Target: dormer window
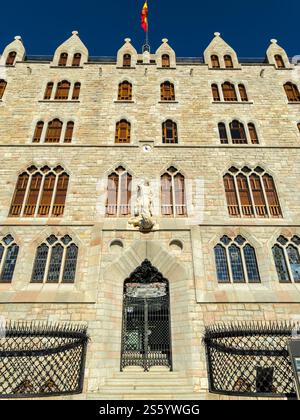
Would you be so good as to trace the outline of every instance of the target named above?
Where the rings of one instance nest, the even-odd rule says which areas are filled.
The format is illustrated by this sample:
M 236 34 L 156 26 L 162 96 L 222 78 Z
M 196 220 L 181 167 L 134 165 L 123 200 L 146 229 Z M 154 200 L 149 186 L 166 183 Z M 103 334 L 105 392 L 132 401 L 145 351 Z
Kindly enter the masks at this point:
M 162 67 L 165 68 L 170 68 L 170 56 L 167 54 L 163 54 L 162 57 Z
M 220 68 L 220 64 L 219 59 L 217 55 L 212 55 L 211 58 L 211 62 L 212 68 L 217 69 L 215 68 Z
M 276 65 L 278 69 L 284 69 L 285 67 L 285 65 L 283 59 L 281 55 L 275 55 L 275 59 Z
M 124 54 L 123 59 L 123 67 L 126 68 L 130 68 L 131 66 L 131 55 L 129 54 Z
M 58 64 L 58 66 L 65 67 L 67 65 L 68 55 L 67 53 L 61 53 Z
M 1 100 L 4 94 L 7 84 L 8 83 L 4 80 L 0 80 L 0 100 Z
M 82 57 L 80 53 L 75 53 L 73 57 L 72 66 L 75 67 L 79 67 L 81 63 L 81 57 Z
M 8 54 L 6 62 L 6 66 L 13 66 L 15 63 L 17 53 L 14 51 L 13 51 Z
M 234 67 L 233 64 L 232 57 L 229 55 L 225 55 L 224 57 L 225 67 L 228 69 L 232 69 Z

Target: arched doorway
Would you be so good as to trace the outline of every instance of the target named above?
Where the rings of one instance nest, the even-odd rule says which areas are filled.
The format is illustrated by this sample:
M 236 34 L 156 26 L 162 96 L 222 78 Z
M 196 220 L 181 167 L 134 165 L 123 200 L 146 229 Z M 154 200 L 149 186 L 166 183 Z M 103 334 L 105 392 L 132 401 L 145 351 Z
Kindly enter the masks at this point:
M 121 372 L 125 367 L 132 366 L 140 366 L 147 372 L 154 366 L 164 366 L 172 370 L 171 332 L 170 309 L 169 282 L 147 259 L 124 281 L 123 310 L 122 341 L 121 354 Z

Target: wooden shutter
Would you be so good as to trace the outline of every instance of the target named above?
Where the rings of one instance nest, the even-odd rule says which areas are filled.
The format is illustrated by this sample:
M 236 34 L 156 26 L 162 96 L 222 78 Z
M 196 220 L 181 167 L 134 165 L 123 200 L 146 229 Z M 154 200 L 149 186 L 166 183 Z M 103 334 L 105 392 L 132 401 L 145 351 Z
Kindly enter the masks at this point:
M 129 82 L 125 81 L 119 84 L 118 96 L 118 100 L 132 100 L 132 86 Z
M 237 98 L 235 89 L 234 85 L 228 82 L 226 82 L 222 85 L 223 91 L 224 101 L 237 101 Z
M 172 83 L 168 82 L 165 82 L 161 84 L 161 100 L 164 101 L 175 101 L 175 91 L 174 86 Z
M 129 122 L 125 120 L 123 120 L 116 124 L 116 131 L 115 142 L 118 143 L 130 143 L 130 134 L 131 126 Z
M 213 83 L 212 88 L 213 100 L 218 102 L 220 101 L 220 97 L 218 85 L 214 84 Z
M 228 68 L 233 68 L 233 64 L 232 57 L 229 55 L 225 55 L 224 57 L 225 67 Z
M 243 124 L 238 121 L 234 120 L 230 125 L 231 135 L 233 144 L 247 144 L 247 139 L 245 129 Z
M 66 131 L 65 134 L 64 143 L 71 143 L 72 141 L 73 132 L 74 128 L 74 122 L 71 122 L 71 121 L 67 123 Z
M 66 173 L 62 173 L 64 174 L 59 175 L 58 180 L 55 197 L 52 212 L 52 216 L 58 217 L 63 215 L 65 207 L 65 204 L 68 187 L 69 181 L 69 177 Z
M 55 100 L 68 100 L 70 87 L 70 83 L 67 81 L 63 81 L 58 83 L 55 98 Z
M 48 126 L 45 139 L 45 143 L 59 143 L 60 141 L 61 134 L 62 128 L 63 123 L 60 120 L 56 119 L 48 123 Z
M 125 67 L 130 68 L 131 66 L 131 55 L 129 54 L 124 54 L 123 59 L 123 67 Z
M 240 212 L 235 185 L 233 176 L 229 174 L 228 174 L 224 176 L 224 182 L 225 192 L 227 203 L 229 215 L 234 217 L 238 217 L 240 216 Z
M 58 66 L 65 66 L 67 65 L 68 55 L 67 53 L 61 53 L 59 61 Z
M 44 125 L 44 123 L 43 121 L 39 121 L 36 126 L 33 139 L 33 143 L 39 143 L 41 140 L 42 133 Z
M 32 176 L 28 195 L 27 200 L 24 211 L 24 215 L 26 216 L 33 217 L 35 213 L 36 208 L 39 194 L 42 181 L 42 175 L 38 173 Z
M 212 68 L 220 68 L 220 66 L 219 59 L 217 55 L 212 55 L 211 58 Z
M 73 91 L 72 100 L 78 100 L 80 95 L 81 83 L 77 82 L 78 83 L 75 83 Z
M 14 65 L 17 53 L 14 51 L 13 51 L 9 53 L 7 57 L 6 64 L 8 66 L 12 66 Z
M 219 133 L 220 139 L 221 144 L 228 144 L 228 139 L 226 127 L 224 123 L 219 123 L 218 126 Z
M 277 68 L 281 69 L 285 68 L 285 65 L 283 59 L 281 55 L 275 55 L 275 60 Z
M 73 57 L 72 66 L 75 67 L 79 67 L 81 62 L 81 54 L 79 53 L 75 53 Z
M 163 54 L 162 57 L 162 67 L 165 68 L 169 68 L 170 66 L 170 59 L 169 55 L 165 54 Z
M 117 214 L 118 197 L 119 181 L 119 175 L 115 173 L 112 173 L 108 178 L 107 196 L 106 211 L 106 215 L 109 216 L 116 216 Z
M 18 178 L 17 184 L 15 190 L 9 214 L 10 217 L 15 217 L 20 216 L 24 200 L 27 187 L 29 179 L 29 175 L 26 173 L 22 173 Z
M 266 174 L 263 176 L 263 180 L 265 191 L 267 198 L 269 206 L 269 211 L 272 217 L 282 217 L 282 214 L 278 197 L 273 179 L 270 175 Z
M 125 172 L 124 173 L 120 175 L 120 197 L 119 210 L 119 214 L 122 216 L 126 216 L 130 214 L 131 212 L 131 208 L 130 203 L 131 205 L 132 185 L 132 176 Z
M 42 217 L 46 217 L 49 215 L 52 199 L 55 184 L 56 176 L 53 174 L 49 174 L 45 177 L 41 199 L 39 205 L 38 215 Z
M 0 101 L 3 97 L 3 95 L 5 91 L 7 84 L 8 83 L 4 80 L 0 80 Z
M 255 125 L 253 123 L 249 123 L 248 126 L 251 142 L 253 144 L 259 144 L 259 143 L 258 137 Z
M 289 82 L 284 85 L 284 86 L 287 96 L 289 102 L 296 102 L 300 101 L 300 94 L 297 86 Z
M 243 215 L 247 217 L 252 217 L 253 215 L 253 208 L 250 194 L 248 182 L 247 177 L 241 174 L 239 174 L 236 179 L 237 179 L 237 183 L 239 192 L 240 199 L 242 210 Z
M 44 96 L 44 100 L 50 100 L 51 98 L 53 87 L 54 86 L 53 82 L 49 82 L 47 85 Z
M 173 215 L 173 201 L 172 180 L 172 176 L 167 173 L 161 176 L 161 211 L 163 216 L 169 216 Z
M 175 201 L 175 205 L 176 215 L 179 216 L 186 216 L 187 212 L 186 206 L 185 191 L 185 179 L 183 175 L 179 173 L 174 176 L 174 185 Z
M 300 134 L 300 123 L 299 124 L 298 122 L 297 127 Z
M 239 84 L 238 86 L 241 99 L 242 102 L 248 102 L 248 98 L 245 86 L 243 84 Z
M 250 176 L 250 183 L 255 206 L 257 215 L 260 217 L 266 217 L 267 215 L 267 210 L 264 196 L 260 177 L 258 175 L 254 174 Z
M 178 143 L 177 124 L 174 122 L 170 120 L 166 120 L 168 121 L 164 122 L 162 127 L 163 129 L 163 143 L 166 144 L 174 143 Z

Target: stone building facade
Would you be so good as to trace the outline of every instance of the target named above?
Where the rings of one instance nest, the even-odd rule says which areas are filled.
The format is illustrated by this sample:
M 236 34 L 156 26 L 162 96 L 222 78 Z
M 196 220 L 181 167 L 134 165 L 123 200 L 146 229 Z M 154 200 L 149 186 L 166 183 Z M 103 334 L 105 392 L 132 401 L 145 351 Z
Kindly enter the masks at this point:
M 87 323 L 91 340 L 88 347 L 83 398 L 221 398 L 208 393 L 206 357 L 202 339 L 205 327 L 219 322 L 299 320 L 300 312 L 299 260 L 300 212 L 299 178 L 300 174 L 300 99 L 287 98 L 285 84 L 300 87 L 299 67 L 289 59 L 285 51 L 273 39 L 264 60 L 242 60 L 217 32 L 201 59 L 178 59 L 166 39 L 154 54 L 138 54 L 128 38 L 114 59 L 91 57 L 76 32 L 55 51 L 54 57 L 27 57 L 22 40 L 18 37 L 5 48 L 1 57 L 0 79 L 7 83 L 0 104 L 0 138 L 1 160 L 0 195 L 0 240 L 11 235 L 19 250 L 11 282 L 0 282 L 0 314 L 11 320 Z M 124 280 L 147 259 L 169 281 L 173 372 L 163 371 L 137 374 L 143 381 L 140 388 L 131 386 L 136 380 L 134 368 L 120 372 Z M 63 214 L 54 217 L 23 213 L 12 216 L 10 212 L 18 177 L 31 167 L 52 169 L 60 167 L 68 174 L 69 180 Z M 132 214 L 137 197 L 137 187 L 141 181 L 149 181 L 152 192 L 154 227 L 146 233 L 128 223 L 131 216 L 106 217 L 107 179 L 120 166 L 132 176 Z M 78 249 L 75 282 L 31 282 L 37 250 L 52 234 L 59 239 L 68 235 Z M 264 174 L 271 176 L 275 185 L 280 209 L 275 218 L 271 207 L 275 205 L 265 186 L 265 217 L 259 217 L 255 192 L 251 190 L 252 213 L 246 218 L 241 190 L 234 196 L 241 213 L 236 217 L 229 213 L 223 179 L 230 169 L 245 170 L 244 176 L 249 178 L 257 168 L 262 187 Z M 236 267 L 229 268 L 228 280 L 217 272 L 215 248 L 225 236 L 233 240 L 241 236 L 255 251 L 260 279 L 255 282 L 244 258 L 244 282 L 234 280 Z M 163 217 L 161 210 L 161 176 L 172 167 L 184 176 L 186 213 L 177 217 Z M 280 282 L 273 255 L 278 238 L 286 238 L 295 250 L 293 259 L 285 250 L 290 279 Z M 74 125 L 71 142 L 47 142 L 47 124 L 56 119 L 63 123 L 63 134 L 70 120 Z M 70 82 L 70 93 L 77 82 L 81 84 L 79 98 L 55 99 L 55 88 L 62 81 Z M 162 126 L 167 120 L 177 124 L 177 142 L 162 143 Z M 130 123 L 130 143 L 116 143 L 116 124 L 124 120 Z M 129 100 L 118 100 L 118 85 L 125 81 L 131 84 L 132 96 Z M 248 142 L 234 141 L 233 120 L 243 124 Z M 176 95 L 169 101 L 161 100 L 161 85 L 164 81 L 172 84 Z M 224 82 L 235 85 L 236 97 L 230 100 L 221 92 Z M 229 144 L 220 141 L 220 122 L 225 125 Z M 54 83 L 50 98 L 44 100 L 47 83 Z M 44 121 L 37 142 L 33 141 L 37 124 Z M 251 142 L 251 128 L 254 124 L 258 141 Z M 213 99 L 212 84 L 218 87 L 219 99 Z M 72 65 L 74 54 L 80 54 L 80 65 Z M 124 57 L 130 55 L 130 65 L 124 67 Z M 247 93 L 247 101 L 239 87 L 242 83 Z M 11 51 L 12 63 L 6 64 Z M 235 253 L 231 262 L 238 264 Z

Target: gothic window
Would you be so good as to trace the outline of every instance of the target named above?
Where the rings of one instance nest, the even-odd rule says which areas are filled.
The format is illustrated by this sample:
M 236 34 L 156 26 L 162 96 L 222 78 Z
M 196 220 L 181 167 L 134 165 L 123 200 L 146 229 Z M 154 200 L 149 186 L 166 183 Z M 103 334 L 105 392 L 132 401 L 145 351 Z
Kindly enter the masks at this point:
M 74 122 L 71 121 L 67 123 L 65 134 L 64 141 L 64 143 L 71 143 L 72 141 L 73 132 L 74 128 Z
M 40 122 L 37 122 L 33 138 L 33 143 L 39 143 L 41 140 L 44 124 L 44 122 L 42 121 L 38 121 Z
M 217 84 L 212 84 L 212 88 L 213 100 L 216 102 L 220 102 L 220 98 L 219 89 Z
M 219 123 L 218 126 L 219 135 L 221 144 L 228 144 L 228 137 L 227 133 L 226 126 L 224 123 Z
M 0 79 L 0 100 L 2 99 L 7 85 L 7 82 L 6 81 L 2 79 L 1 81 Z
M 122 143 L 130 143 L 131 137 L 131 123 L 126 120 L 121 120 L 116 124 L 115 143 L 119 144 Z
M 63 81 L 58 83 L 57 86 L 55 97 L 55 100 L 68 100 L 70 88 L 71 84 L 67 81 L 65 80 Z
M 229 69 L 232 69 L 234 67 L 233 64 L 232 57 L 229 55 L 225 55 L 224 57 L 225 67 Z
M 74 84 L 73 92 L 72 96 L 72 100 L 79 100 L 81 85 L 82 84 L 78 82 Z
M 275 59 L 276 65 L 278 69 L 282 69 L 286 67 L 285 66 L 283 59 L 281 55 L 275 55 Z
M 127 216 L 131 214 L 131 206 L 132 184 L 132 177 L 126 170 L 126 169 L 120 166 L 113 173 L 109 175 L 108 180 L 107 192 L 106 213 L 106 217 L 116 217 Z
M 220 68 L 220 66 L 219 57 L 217 55 L 213 55 L 212 54 L 211 59 L 212 68 Z
M 174 84 L 167 81 L 161 84 L 161 101 L 175 101 L 175 91 Z
M 163 138 L 163 143 L 165 144 L 169 144 L 171 143 L 176 144 L 178 143 L 178 139 L 177 124 L 171 120 L 168 120 L 164 122 L 162 126 Z
M 19 251 L 19 248 L 15 242 L 13 237 L 9 234 L 3 238 L 0 242 L 0 283 L 11 283 L 13 276 L 18 255 Z
M 248 97 L 246 89 L 244 85 L 243 84 L 239 84 L 238 86 L 241 99 L 242 102 L 248 102 Z
M 59 143 L 60 141 L 62 131 L 63 123 L 63 122 L 58 119 L 54 119 L 48 123 L 48 125 L 45 138 L 45 143 Z
M 259 142 L 256 128 L 254 124 L 253 123 L 249 123 L 248 126 L 249 133 L 250 135 L 250 139 L 252 144 L 259 144 Z
M 224 177 L 224 185 L 229 215 L 233 217 L 263 217 L 272 217 L 277 218 L 282 217 L 281 209 L 273 178 L 268 174 L 262 168 L 258 167 L 253 170 L 247 167 L 245 167 L 240 170 L 234 167 L 232 167 Z
M 9 214 L 9 217 L 58 217 L 63 215 L 69 180 L 69 176 L 65 173 L 63 168 L 59 166 L 52 169 L 46 166 L 39 169 L 34 166 L 30 166 L 23 174 L 19 175 Z
M 294 84 L 290 82 L 289 82 L 284 85 L 284 88 L 289 102 L 300 102 L 300 94 L 297 85 Z
M 237 97 L 236 93 L 235 86 L 229 82 L 225 82 L 222 86 L 224 101 L 237 101 Z
M 75 67 L 79 67 L 81 63 L 81 57 L 82 57 L 80 53 L 75 53 L 73 57 L 72 66 Z
M 37 248 L 33 270 L 31 281 L 33 283 L 75 283 L 76 268 L 78 253 L 78 248 L 68 234 L 63 237 L 56 237 L 55 235 L 51 235 L 46 241 Z
M 227 236 L 222 237 L 219 244 L 214 249 L 215 259 L 218 282 L 221 283 L 260 283 L 260 277 L 255 250 L 246 240 L 246 239 L 239 235 L 234 239 L 232 239 Z
M 61 53 L 58 64 L 58 66 L 65 67 L 67 65 L 68 55 L 67 53 Z
M 132 67 L 131 66 L 131 55 L 129 54 L 124 54 L 123 59 L 123 67 L 128 68 Z
M 44 96 L 44 100 L 50 100 L 51 98 L 53 88 L 54 84 L 53 82 L 49 82 L 46 87 L 45 93 Z
M 282 283 L 288 283 L 292 282 L 299 283 L 300 281 L 300 253 L 299 255 L 300 238 L 299 236 L 295 236 L 289 239 L 281 235 L 277 240 L 277 241 L 272 250 L 279 281 Z
M 167 54 L 163 54 L 162 57 L 162 67 L 165 68 L 170 68 L 170 56 Z
M 232 142 L 234 144 L 247 144 L 247 139 L 245 130 L 244 126 L 245 125 L 240 122 L 236 120 L 235 120 L 230 123 L 230 127 Z
M 182 217 L 187 216 L 186 196 L 185 187 L 185 178 L 175 167 L 170 167 L 165 174 L 161 175 L 161 211 L 163 216 L 178 217 Z
M 125 81 L 119 84 L 118 93 L 118 100 L 123 101 L 131 101 L 132 99 L 132 84 L 127 81 Z
M 17 54 L 15 51 L 13 51 L 8 54 L 6 62 L 6 66 L 13 66 L 15 63 L 16 58 Z

